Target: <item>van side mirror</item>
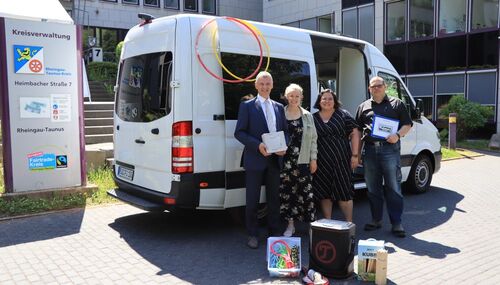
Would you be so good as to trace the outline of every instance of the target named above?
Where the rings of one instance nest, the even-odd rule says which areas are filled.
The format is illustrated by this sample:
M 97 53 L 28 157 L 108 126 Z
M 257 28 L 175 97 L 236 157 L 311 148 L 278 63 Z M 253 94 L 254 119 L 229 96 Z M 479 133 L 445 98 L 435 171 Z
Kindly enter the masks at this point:
M 416 104 L 415 115 L 416 119 L 420 118 L 423 114 L 422 115 L 423 111 L 423 101 L 422 99 L 418 99 L 416 100 Z

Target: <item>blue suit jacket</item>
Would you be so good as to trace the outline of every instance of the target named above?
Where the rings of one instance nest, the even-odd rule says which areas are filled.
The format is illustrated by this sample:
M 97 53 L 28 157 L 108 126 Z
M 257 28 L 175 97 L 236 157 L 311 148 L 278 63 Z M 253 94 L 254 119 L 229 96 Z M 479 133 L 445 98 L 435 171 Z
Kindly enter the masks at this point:
M 256 98 L 241 103 L 239 108 L 238 119 L 234 134 L 235 138 L 245 146 L 242 159 L 243 167 L 247 170 L 264 170 L 267 165 L 267 159 L 260 152 L 258 147 L 262 140 L 261 138 L 262 134 L 269 132 L 265 116 L 259 102 Z M 271 100 L 276 119 L 276 127 L 277 131 L 284 131 L 287 142 L 288 144 L 288 136 L 287 123 L 283 105 L 275 101 Z M 280 168 L 283 163 L 283 157 L 279 156 Z

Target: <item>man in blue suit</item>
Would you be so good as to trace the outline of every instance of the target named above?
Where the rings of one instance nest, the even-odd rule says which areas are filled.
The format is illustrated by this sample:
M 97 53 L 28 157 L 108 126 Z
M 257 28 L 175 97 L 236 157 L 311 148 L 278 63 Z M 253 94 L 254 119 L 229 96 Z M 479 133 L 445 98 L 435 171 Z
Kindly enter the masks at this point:
M 286 151 L 274 153 L 268 153 L 266 147 L 262 141 L 262 134 L 271 132 L 282 131 L 287 132 L 287 124 L 283 105 L 275 101 L 270 98 L 270 93 L 273 87 L 273 80 L 271 74 L 267 72 L 261 72 L 256 76 L 255 86 L 259 95 L 255 98 L 241 103 L 239 108 L 238 119 L 234 135 L 236 139 L 244 145 L 243 160 L 243 166 L 246 172 L 246 225 L 249 237 L 247 243 L 250 248 L 254 249 L 258 248 L 258 231 L 257 210 L 259 202 L 261 185 L 265 183 L 266 189 L 266 197 L 268 208 L 268 225 L 273 235 L 281 235 L 279 213 L 279 196 L 280 172 L 283 162 L 283 157 Z

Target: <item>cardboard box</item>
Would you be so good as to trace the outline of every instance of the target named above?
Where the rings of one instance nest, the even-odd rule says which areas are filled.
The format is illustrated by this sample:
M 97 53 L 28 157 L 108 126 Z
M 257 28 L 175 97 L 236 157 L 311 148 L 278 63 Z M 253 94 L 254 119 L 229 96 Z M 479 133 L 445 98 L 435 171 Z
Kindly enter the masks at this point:
M 301 239 L 297 237 L 269 237 L 267 241 L 267 249 L 266 247 L 267 255 L 267 267 L 271 277 L 295 277 L 299 276 L 301 269 Z
M 358 245 L 358 279 L 365 281 L 375 281 L 376 271 L 376 263 L 377 251 L 380 249 L 384 249 L 384 240 L 367 239 L 369 240 L 359 240 Z

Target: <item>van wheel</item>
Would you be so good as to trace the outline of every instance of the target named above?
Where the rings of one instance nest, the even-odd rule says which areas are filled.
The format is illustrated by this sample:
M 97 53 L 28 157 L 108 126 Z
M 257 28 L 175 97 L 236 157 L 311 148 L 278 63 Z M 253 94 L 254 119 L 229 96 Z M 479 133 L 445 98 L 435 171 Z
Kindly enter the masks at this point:
M 407 190 L 413 193 L 419 194 L 424 193 L 429 189 L 432 180 L 433 172 L 433 168 L 432 163 L 428 156 L 424 155 L 418 155 L 413 164 L 407 180 L 403 187 Z

